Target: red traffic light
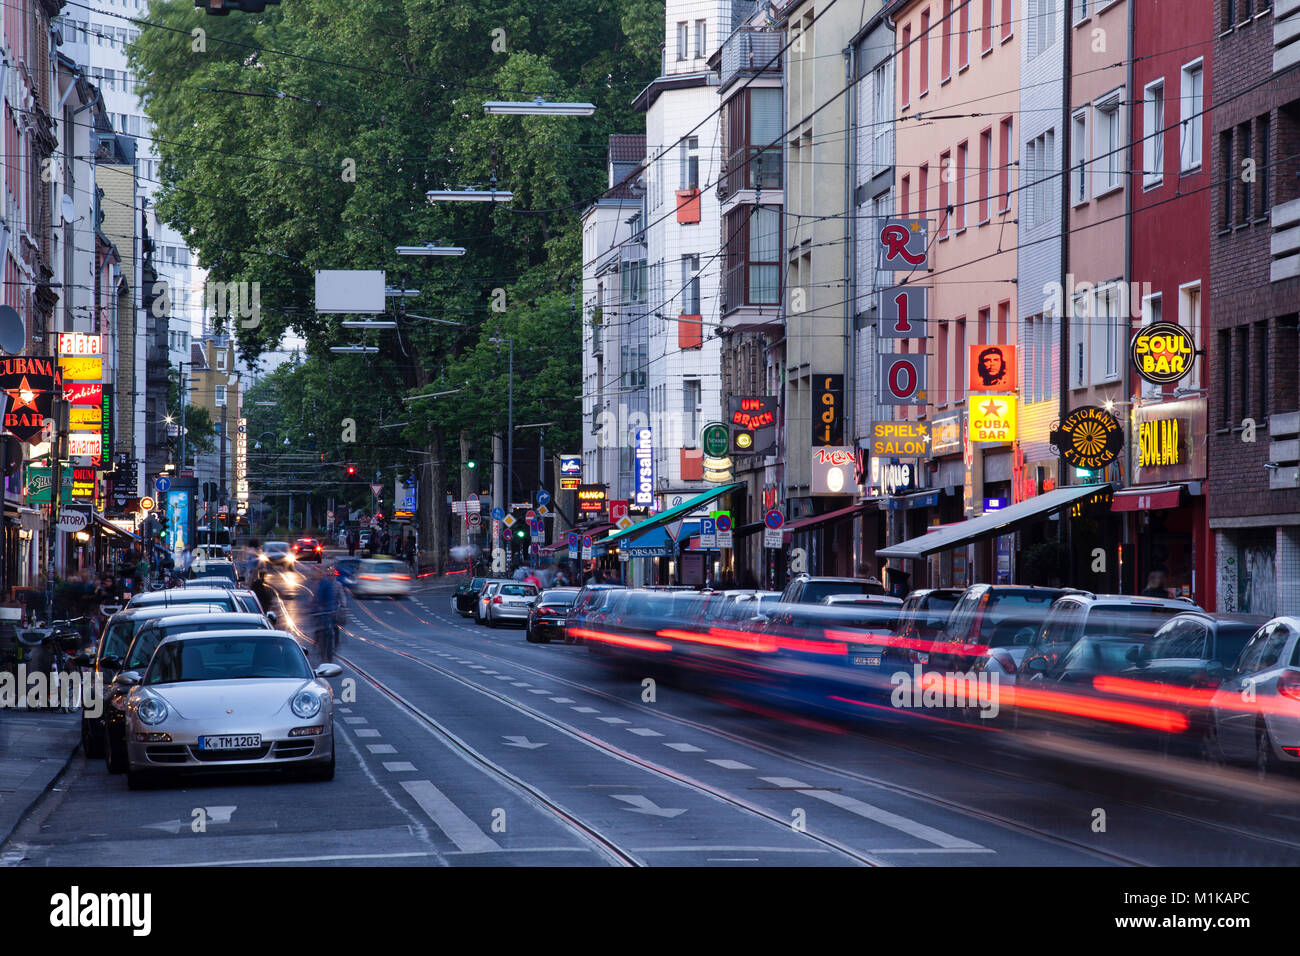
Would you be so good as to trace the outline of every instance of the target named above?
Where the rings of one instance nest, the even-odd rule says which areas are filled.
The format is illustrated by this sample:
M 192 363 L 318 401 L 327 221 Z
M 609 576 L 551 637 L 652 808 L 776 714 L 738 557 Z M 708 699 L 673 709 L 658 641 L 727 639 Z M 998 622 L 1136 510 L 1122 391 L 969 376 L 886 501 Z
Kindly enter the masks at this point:
M 346 472 L 349 477 L 355 476 L 357 470 L 355 465 L 349 464 L 346 467 Z

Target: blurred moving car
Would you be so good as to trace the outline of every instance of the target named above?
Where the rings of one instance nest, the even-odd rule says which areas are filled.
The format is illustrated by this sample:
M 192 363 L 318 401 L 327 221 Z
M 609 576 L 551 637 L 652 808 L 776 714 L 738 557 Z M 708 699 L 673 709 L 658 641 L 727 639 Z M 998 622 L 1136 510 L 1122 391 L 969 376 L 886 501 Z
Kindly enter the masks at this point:
M 382 596 L 386 595 L 398 599 L 404 599 L 409 595 L 411 588 L 411 577 L 410 570 L 404 563 L 391 559 L 363 559 L 358 567 L 352 586 L 352 592 L 356 598 Z
M 261 555 L 261 559 L 271 566 L 281 568 L 292 568 L 295 562 L 295 555 L 288 543 L 281 541 L 268 541 L 263 544 Z
M 182 613 L 149 619 L 139 628 L 124 657 L 122 672 L 142 671 L 147 668 L 157 647 L 169 636 L 217 630 L 268 630 L 272 625 L 262 614 L 210 612 L 200 614 Z M 115 682 L 106 688 L 103 706 L 102 750 L 108 772 L 121 773 L 126 769 L 125 699 L 133 684 Z
M 1295 771 L 1300 762 L 1300 617 L 1284 616 L 1272 619 L 1256 631 L 1211 699 L 1207 756 L 1213 761 L 1252 762 L 1260 776 Z
M 320 542 L 313 538 L 303 537 L 296 540 L 291 547 L 296 560 L 313 560 L 319 564 L 323 558 L 323 548 Z
M 363 559 L 355 557 L 341 557 L 334 560 L 332 567 L 343 585 L 350 587 L 355 583 L 355 575 Z
M 518 622 L 527 625 L 530 607 L 539 595 L 539 590 L 535 585 L 511 581 L 496 584 L 482 612 L 483 618 L 482 622 L 493 628 L 507 621 Z
M 952 611 L 964 592 L 961 588 L 916 589 L 908 594 L 902 605 L 898 627 L 895 632 L 902 642 L 918 645 L 920 664 L 929 664 L 929 650 L 920 650 L 919 646 L 938 639 L 946 627 Z
M 334 779 L 333 691 L 324 679 L 343 673 L 339 665 L 323 664 L 312 671 L 305 653 L 290 634 L 279 631 L 215 631 L 171 636 L 158 647 L 146 672 L 124 672 L 118 680 L 136 683 L 126 698 L 125 729 L 128 786 L 138 790 L 180 770 L 296 770 L 319 780 Z
M 549 643 L 552 637 L 563 638 L 566 619 L 569 610 L 577 599 L 580 588 L 552 588 L 542 592 L 530 606 L 526 627 L 526 640 L 533 643 Z
M 464 617 L 472 617 L 474 613 L 474 606 L 480 592 L 489 579 L 485 577 L 474 577 L 463 581 L 456 587 L 452 597 L 452 611 Z
M 623 585 L 607 584 L 593 584 L 582 587 L 574 603 L 566 616 L 565 629 L 565 643 L 582 643 L 582 630 L 603 620 L 605 608 L 618 591 L 626 590 Z
M 740 590 L 724 592 L 724 601 L 717 610 L 717 620 L 735 626 L 741 626 L 749 624 L 760 625 L 766 621 L 765 612 L 780 601 L 781 592 L 775 591 Z
M 942 632 L 937 635 L 929 654 L 928 668 L 933 671 L 964 672 L 977 667 L 983 669 L 990 660 L 1002 675 L 1015 675 L 1027 649 L 1043 625 L 1055 600 L 1066 593 L 1065 589 L 1015 585 L 975 584 L 963 591 L 953 608 Z
M 798 574 L 786 584 L 781 596 L 782 603 L 818 603 L 824 598 L 832 595 L 857 594 L 886 595 L 886 589 L 874 578 L 867 579 L 836 577 L 816 577 L 806 574 Z

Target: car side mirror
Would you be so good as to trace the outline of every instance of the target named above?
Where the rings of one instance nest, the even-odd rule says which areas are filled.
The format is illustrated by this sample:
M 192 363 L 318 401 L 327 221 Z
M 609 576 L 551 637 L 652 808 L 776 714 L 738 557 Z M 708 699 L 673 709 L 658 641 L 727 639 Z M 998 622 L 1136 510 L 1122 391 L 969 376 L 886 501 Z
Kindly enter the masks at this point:
M 265 615 L 268 620 L 272 625 L 276 624 L 278 620 L 278 616 L 276 612 L 272 611 L 266 611 Z
M 82 653 L 77 655 L 74 659 L 74 663 L 79 667 L 87 667 L 92 666 L 93 660 L 89 654 Z
M 1143 661 L 1142 647 L 1139 645 L 1134 645 L 1129 648 L 1125 655 L 1126 660 L 1132 663 L 1139 664 Z
M 100 658 L 100 668 L 116 670 L 121 668 L 123 663 L 120 657 L 113 655 L 107 655 Z
M 142 677 L 138 671 L 126 671 L 117 675 L 114 680 L 114 685 L 122 688 L 133 686 L 141 683 Z
M 1046 673 L 1048 669 L 1048 664 L 1046 659 L 1042 657 L 1035 657 L 1030 659 L 1025 663 L 1028 670 L 1036 674 L 1041 675 Z
M 315 676 L 323 678 L 331 678 L 340 676 L 343 672 L 341 665 L 330 663 L 325 663 L 318 666 L 313 672 Z

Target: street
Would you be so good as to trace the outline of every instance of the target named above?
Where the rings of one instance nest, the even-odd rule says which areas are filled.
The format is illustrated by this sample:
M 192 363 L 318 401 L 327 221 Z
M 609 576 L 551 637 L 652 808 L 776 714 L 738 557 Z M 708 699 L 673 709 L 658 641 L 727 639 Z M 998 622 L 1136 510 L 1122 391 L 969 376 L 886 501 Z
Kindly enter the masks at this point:
M 1114 773 L 1101 773 L 973 743 L 964 728 L 925 734 L 879 724 L 823 721 L 607 668 L 582 645 L 525 643 L 521 630 L 479 627 L 451 612 L 448 583 L 419 588 L 408 600 L 347 600 L 348 623 L 340 650 L 345 675 L 335 680 L 338 771 L 332 783 L 306 783 L 269 775 L 208 776 L 141 793 L 79 753 L 0 850 L 0 863 L 13 866 L 483 865 L 604 866 L 986 866 L 1297 865 L 1296 818 L 1284 807 L 1263 807 Z M 302 616 L 313 572 L 278 575 L 277 592 L 290 619 Z

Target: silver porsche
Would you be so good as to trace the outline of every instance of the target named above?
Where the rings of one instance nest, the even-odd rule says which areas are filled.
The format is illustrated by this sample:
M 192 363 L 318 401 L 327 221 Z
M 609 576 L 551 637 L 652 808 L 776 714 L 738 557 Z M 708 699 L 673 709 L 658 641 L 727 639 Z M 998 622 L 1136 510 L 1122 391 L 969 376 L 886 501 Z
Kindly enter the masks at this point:
M 311 779 L 330 780 L 334 777 L 333 696 L 326 679 L 343 673 L 338 664 L 322 664 L 313 671 L 305 652 L 289 632 L 236 630 L 180 633 L 161 641 L 144 673 L 132 670 L 118 676 L 118 682 L 133 685 L 126 698 L 125 729 L 128 783 L 131 789 L 142 789 L 181 771 L 295 770 Z

